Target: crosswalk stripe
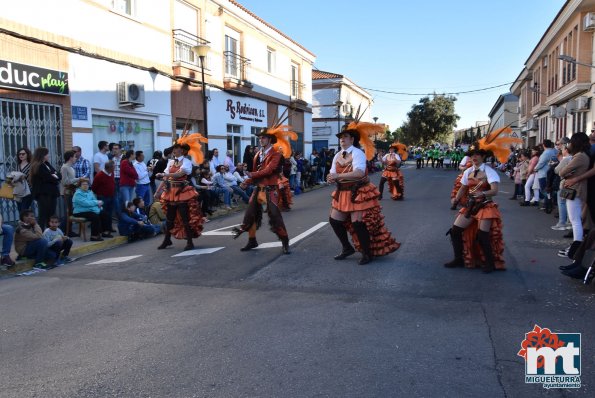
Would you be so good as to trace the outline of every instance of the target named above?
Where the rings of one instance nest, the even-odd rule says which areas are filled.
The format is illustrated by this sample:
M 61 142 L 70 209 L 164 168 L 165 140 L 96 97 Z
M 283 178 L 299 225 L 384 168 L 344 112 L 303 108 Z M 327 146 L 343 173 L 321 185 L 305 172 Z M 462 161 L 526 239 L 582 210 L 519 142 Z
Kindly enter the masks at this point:
M 192 256 L 195 255 L 208 254 L 216 252 L 220 250 L 224 249 L 224 247 L 215 247 L 213 248 L 196 249 L 192 250 L 184 251 L 180 253 L 176 254 L 170 257 Z
M 329 222 L 320 222 L 314 226 L 295 237 L 291 239 L 289 243 L 290 245 L 294 244 L 303 239 L 317 230 L 321 228 Z M 256 249 L 263 249 L 277 247 L 281 247 L 281 242 L 277 241 L 278 242 L 270 242 L 264 243 L 259 245 Z
M 210 231 L 202 232 L 202 235 L 207 236 L 232 236 L 233 234 L 234 233 L 230 230 L 228 231 L 224 231 L 235 227 L 242 225 L 240 224 L 235 224 L 237 225 L 232 225 Z
M 135 255 L 131 256 L 119 257 L 112 258 L 108 258 L 87 264 L 88 265 L 102 264 L 115 263 L 119 263 L 123 262 L 128 261 L 135 258 L 141 257 L 143 255 Z

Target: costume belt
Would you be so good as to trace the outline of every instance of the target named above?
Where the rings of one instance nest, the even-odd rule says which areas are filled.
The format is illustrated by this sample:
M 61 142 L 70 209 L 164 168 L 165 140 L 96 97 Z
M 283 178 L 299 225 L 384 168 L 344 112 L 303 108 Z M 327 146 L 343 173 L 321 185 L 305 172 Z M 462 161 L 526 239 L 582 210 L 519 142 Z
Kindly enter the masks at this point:
M 336 183 L 338 191 L 351 191 L 356 190 L 368 184 L 369 183 L 369 179 L 370 178 L 366 177 L 356 181 L 342 182 L 337 181 Z
M 385 170 L 390 171 L 397 171 L 398 169 L 398 167 L 391 165 L 390 166 L 386 166 L 385 169 Z
M 278 185 L 260 185 L 255 188 L 259 191 L 267 191 L 265 192 L 275 191 L 277 188 L 278 190 Z

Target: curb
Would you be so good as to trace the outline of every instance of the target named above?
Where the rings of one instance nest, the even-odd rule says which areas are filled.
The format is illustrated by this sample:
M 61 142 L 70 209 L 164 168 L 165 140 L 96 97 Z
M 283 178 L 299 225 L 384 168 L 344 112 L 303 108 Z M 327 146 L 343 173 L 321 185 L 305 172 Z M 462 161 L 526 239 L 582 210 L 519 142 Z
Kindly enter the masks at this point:
M 115 236 L 114 238 L 106 239 L 100 242 L 86 242 L 82 245 L 73 247 L 70 253 L 70 257 L 76 258 L 102 251 L 128 243 L 127 237 L 123 236 Z M 33 270 L 34 260 L 28 259 L 18 261 L 16 265 L 6 270 L 0 269 L 0 278 L 10 276 L 16 276 L 21 273 Z M 208 217 L 210 220 L 215 219 L 245 210 L 246 206 L 243 204 L 229 210 L 223 209 L 218 209 L 213 215 Z M 325 184 L 326 185 L 316 185 L 307 189 L 300 194 L 302 194 L 329 186 Z

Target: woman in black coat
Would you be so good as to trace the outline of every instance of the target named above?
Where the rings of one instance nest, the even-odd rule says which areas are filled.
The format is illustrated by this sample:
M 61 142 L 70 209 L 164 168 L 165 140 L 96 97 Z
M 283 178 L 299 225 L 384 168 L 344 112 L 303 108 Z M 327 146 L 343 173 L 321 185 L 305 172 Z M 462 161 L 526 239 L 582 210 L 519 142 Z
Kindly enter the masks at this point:
M 255 155 L 254 151 L 254 147 L 252 145 L 248 145 L 245 149 L 242 162 L 246 165 L 246 170 L 250 172 L 252 172 L 253 164 L 253 160 Z
M 49 162 L 49 152 L 48 148 L 42 147 L 37 147 L 34 152 L 29 177 L 33 199 L 36 200 L 38 207 L 38 222 L 41 228 L 46 229 L 50 216 L 54 215 L 56 211 L 57 199 L 60 195 L 59 190 L 59 184 L 61 180 L 61 176 Z

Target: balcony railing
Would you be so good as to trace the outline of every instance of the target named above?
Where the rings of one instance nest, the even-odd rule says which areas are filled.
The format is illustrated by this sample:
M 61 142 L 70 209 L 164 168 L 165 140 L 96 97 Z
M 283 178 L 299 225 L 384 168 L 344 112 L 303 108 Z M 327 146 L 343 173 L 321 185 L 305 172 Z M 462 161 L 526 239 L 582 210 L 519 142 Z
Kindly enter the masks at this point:
M 211 43 L 202 38 L 180 29 L 173 29 L 174 47 L 174 62 L 178 62 L 188 64 L 199 68 L 201 65 L 198 56 L 192 51 L 192 47 L 201 44 L 207 44 Z M 209 69 L 208 60 L 207 62 L 208 57 L 205 57 L 205 63 L 204 67 L 207 71 Z
M 305 89 L 306 85 L 298 80 L 291 80 L 290 83 L 290 92 L 291 96 L 293 99 L 302 100 L 303 98 L 303 93 Z
M 243 57 L 238 54 L 234 53 L 230 51 L 224 51 L 225 63 L 225 74 L 227 78 L 231 78 L 236 79 L 240 81 L 249 81 L 247 73 L 247 67 L 250 63 L 250 59 Z

